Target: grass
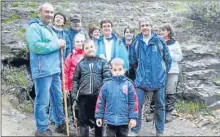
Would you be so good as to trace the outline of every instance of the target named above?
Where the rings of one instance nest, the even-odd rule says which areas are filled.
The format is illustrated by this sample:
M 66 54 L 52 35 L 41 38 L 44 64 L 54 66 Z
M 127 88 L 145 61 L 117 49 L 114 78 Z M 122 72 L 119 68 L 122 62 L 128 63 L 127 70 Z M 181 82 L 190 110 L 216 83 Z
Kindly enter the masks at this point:
M 5 23 L 13 22 L 13 21 L 21 18 L 15 14 L 14 14 L 8 18 L 2 21 Z
M 26 32 L 26 29 L 25 28 L 21 28 L 20 27 L 19 32 L 24 33 Z
M 200 112 L 208 112 L 206 109 L 206 105 L 203 103 L 196 102 L 182 101 L 178 101 L 176 104 L 176 108 L 177 112 L 181 113 L 185 113 L 195 115 L 199 113 Z
M 220 81 L 220 78 L 216 78 L 215 81 Z
M 19 4 L 18 3 L 15 3 L 11 4 L 11 7 L 18 7 Z
M 37 18 L 38 17 L 38 13 L 34 12 L 31 12 L 30 16 L 33 18 Z

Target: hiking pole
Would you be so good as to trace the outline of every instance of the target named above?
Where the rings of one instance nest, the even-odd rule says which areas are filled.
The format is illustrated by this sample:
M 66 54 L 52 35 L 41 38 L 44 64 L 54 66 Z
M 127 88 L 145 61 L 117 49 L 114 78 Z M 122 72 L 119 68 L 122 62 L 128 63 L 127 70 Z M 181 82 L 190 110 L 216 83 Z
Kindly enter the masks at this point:
M 77 121 L 78 123 L 78 121 L 76 117 L 76 112 L 75 114 L 76 110 L 75 108 L 76 106 L 76 101 L 74 101 L 72 108 L 73 106 L 72 110 L 73 109 L 74 123 L 76 132 L 76 136 L 79 136 L 78 129 Z M 78 100 L 78 95 L 80 90 L 78 90 L 76 96 L 76 100 Z
M 63 57 L 64 51 L 65 50 L 61 49 L 61 59 L 62 73 L 62 84 L 64 96 L 64 100 L 65 114 L 66 128 L 67 132 L 67 136 L 69 136 L 69 125 L 68 122 L 69 124 L 68 118 L 67 103 L 67 95 L 65 85 L 65 80 L 64 65 L 64 58 Z

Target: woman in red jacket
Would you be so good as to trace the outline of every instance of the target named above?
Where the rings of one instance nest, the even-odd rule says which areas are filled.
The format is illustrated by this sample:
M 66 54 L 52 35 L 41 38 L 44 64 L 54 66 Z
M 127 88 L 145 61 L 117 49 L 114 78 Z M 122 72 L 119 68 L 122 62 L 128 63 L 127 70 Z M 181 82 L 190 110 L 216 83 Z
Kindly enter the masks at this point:
M 72 130 L 73 126 L 73 111 L 71 105 L 72 107 L 73 103 L 70 94 L 71 90 L 74 85 L 72 85 L 73 78 L 76 66 L 78 63 L 79 62 L 80 62 L 84 55 L 82 48 L 82 44 L 83 45 L 85 40 L 85 36 L 81 34 L 77 34 L 74 39 L 74 48 L 72 52 L 68 54 L 65 60 L 65 65 L 64 69 L 65 77 L 65 88 L 68 93 L 69 91 L 67 104 L 68 108 L 69 120 L 70 130 Z

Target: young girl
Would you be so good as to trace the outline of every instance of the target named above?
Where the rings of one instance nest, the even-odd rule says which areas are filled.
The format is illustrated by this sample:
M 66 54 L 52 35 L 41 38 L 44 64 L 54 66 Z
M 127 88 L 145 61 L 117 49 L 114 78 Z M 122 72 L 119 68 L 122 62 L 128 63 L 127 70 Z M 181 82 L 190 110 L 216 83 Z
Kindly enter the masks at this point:
M 111 77 L 111 72 L 110 72 L 108 64 L 106 60 L 100 58 L 100 57 L 96 56 L 96 47 L 94 41 L 90 40 L 89 40 L 84 43 L 83 48 L 85 56 L 84 57 L 77 65 L 76 68 L 74 75 L 73 82 L 73 89 L 71 93 L 72 96 L 74 101 L 78 101 L 78 105 L 79 111 L 78 115 L 79 117 L 79 126 L 80 136 L 89 136 L 89 126 L 92 127 L 96 126 L 95 127 L 95 136 L 102 136 L 102 132 L 101 128 L 95 125 L 95 117 L 94 118 L 95 111 L 95 107 L 98 94 L 100 89 L 103 84 L 107 79 Z M 79 96 L 77 99 L 77 95 Z
M 82 46 L 84 43 L 85 39 L 84 35 L 81 34 L 77 34 L 73 40 L 75 47 L 72 52 L 68 54 L 66 59 L 65 62 L 64 72 L 65 74 L 65 87 L 66 91 L 70 93 L 72 89 L 73 88 L 71 87 L 75 85 L 72 85 L 73 78 L 76 66 L 77 65 L 79 61 L 81 61 L 84 55 L 82 48 Z M 73 111 L 71 105 L 72 107 L 73 103 L 70 94 L 68 94 L 68 101 L 67 99 L 68 111 L 69 118 L 70 130 L 74 129 L 73 128 Z

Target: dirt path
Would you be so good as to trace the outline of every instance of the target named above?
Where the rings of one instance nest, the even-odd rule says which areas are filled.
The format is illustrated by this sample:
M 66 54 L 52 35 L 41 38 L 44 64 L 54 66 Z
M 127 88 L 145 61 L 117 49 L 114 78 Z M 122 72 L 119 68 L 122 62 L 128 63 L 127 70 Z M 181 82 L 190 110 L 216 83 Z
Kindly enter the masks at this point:
M 34 118 L 32 114 L 25 114 L 13 108 L 9 101 L 9 97 L 4 97 L 6 96 L 2 97 L 2 136 L 33 136 L 35 131 L 35 123 Z M 163 133 L 167 136 L 220 136 L 220 131 L 214 130 L 212 130 L 206 127 L 198 128 L 195 126 L 194 122 L 186 119 L 180 118 L 176 118 L 174 121 L 165 125 L 165 133 Z M 143 127 L 140 134 L 142 136 L 154 136 L 155 134 L 155 129 L 153 125 L 153 122 L 143 122 Z M 52 129 L 53 133 L 55 133 L 54 130 L 54 126 L 49 127 Z M 53 134 L 56 136 L 60 136 L 63 134 Z

